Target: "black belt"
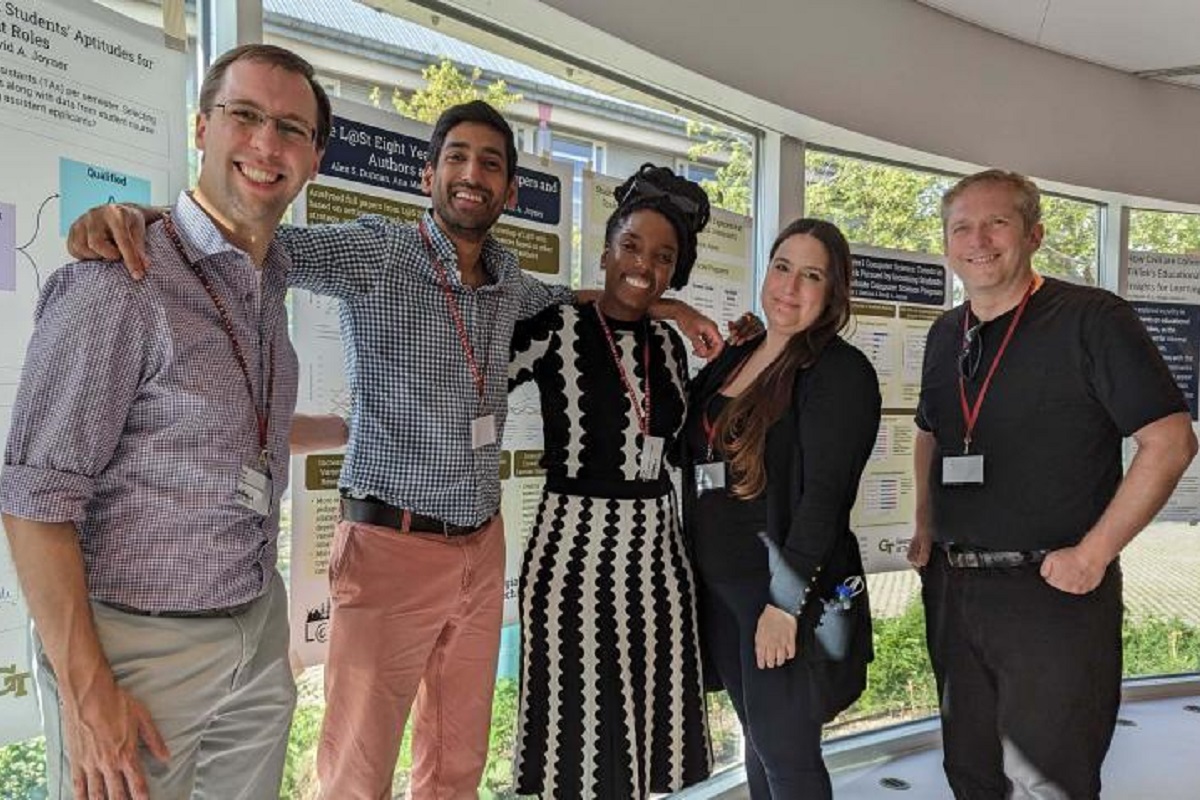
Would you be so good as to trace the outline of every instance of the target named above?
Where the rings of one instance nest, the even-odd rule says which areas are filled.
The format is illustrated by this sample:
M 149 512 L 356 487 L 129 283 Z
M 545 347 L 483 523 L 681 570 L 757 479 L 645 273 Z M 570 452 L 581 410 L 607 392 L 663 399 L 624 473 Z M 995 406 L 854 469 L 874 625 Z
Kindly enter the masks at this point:
M 185 610 L 147 610 L 115 602 L 98 600 L 96 602 L 126 614 L 149 617 L 176 618 L 217 618 L 237 616 L 249 610 L 258 599 L 236 605 L 215 609 Z
M 490 517 L 479 524 L 464 526 L 450 524 L 436 518 L 401 509 L 377 500 L 342 497 L 341 502 L 341 515 L 344 520 L 369 524 L 395 529 L 400 532 L 433 533 L 450 537 L 470 535 L 477 532 L 489 523 Z
M 939 547 L 944 551 L 951 567 L 970 569 L 995 569 L 1012 568 L 1040 564 L 1050 551 L 1046 549 L 1023 551 L 997 551 L 973 549 L 950 543 L 939 543 Z

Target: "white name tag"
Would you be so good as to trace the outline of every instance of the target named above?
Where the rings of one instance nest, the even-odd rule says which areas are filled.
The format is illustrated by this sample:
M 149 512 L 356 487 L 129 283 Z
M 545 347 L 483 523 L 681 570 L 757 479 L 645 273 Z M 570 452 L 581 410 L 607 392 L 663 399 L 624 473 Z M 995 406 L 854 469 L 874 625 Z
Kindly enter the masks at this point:
M 270 476 L 255 468 L 242 465 L 236 495 L 238 504 L 266 517 L 271 513 L 273 500 L 273 482 Z
M 942 483 L 947 486 L 960 485 L 982 485 L 984 481 L 984 458 L 982 454 L 974 454 L 972 455 L 944 456 L 942 462 L 943 466 Z
M 660 476 L 665 441 L 663 437 L 653 436 L 644 436 L 642 449 L 639 462 L 639 479 L 648 481 L 657 480 Z
M 723 460 L 716 462 L 695 464 L 695 488 L 697 497 L 707 492 L 726 488 L 726 464 Z
M 496 433 L 495 418 L 493 414 L 483 416 L 472 419 L 471 426 L 472 449 L 477 449 L 496 443 Z

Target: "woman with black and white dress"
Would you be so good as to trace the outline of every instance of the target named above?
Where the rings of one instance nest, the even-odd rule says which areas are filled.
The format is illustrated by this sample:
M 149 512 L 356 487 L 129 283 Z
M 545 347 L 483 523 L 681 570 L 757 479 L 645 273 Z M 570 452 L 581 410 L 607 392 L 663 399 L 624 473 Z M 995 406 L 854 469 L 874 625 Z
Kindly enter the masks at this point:
M 608 221 L 602 261 L 606 284 L 597 302 L 551 308 L 516 327 L 509 387 L 535 380 L 541 392 L 546 483 L 537 518 L 525 550 L 520 579 L 522 662 L 516 761 L 516 792 L 546 797 L 634 799 L 677 790 L 707 778 L 712 767 L 698 648 L 694 582 L 681 534 L 677 502 L 663 457 L 672 452 L 685 417 L 686 353 L 680 337 L 664 323 L 649 319 L 647 311 L 666 289 L 684 287 L 696 256 L 696 237 L 709 218 L 709 201 L 699 185 L 647 164 L 614 192 L 619 206 Z

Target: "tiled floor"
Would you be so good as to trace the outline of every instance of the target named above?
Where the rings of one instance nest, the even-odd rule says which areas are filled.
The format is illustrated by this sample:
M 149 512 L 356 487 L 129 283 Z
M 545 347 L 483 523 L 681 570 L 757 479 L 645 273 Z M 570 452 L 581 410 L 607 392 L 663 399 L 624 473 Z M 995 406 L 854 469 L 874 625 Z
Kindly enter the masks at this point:
M 1198 800 L 1200 796 L 1200 714 L 1184 710 L 1187 705 L 1200 706 L 1200 698 L 1192 697 L 1125 703 L 1120 718 L 1136 724 L 1118 726 L 1103 772 L 1102 800 Z M 835 799 L 842 800 L 954 800 L 941 770 L 941 750 L 928 750 L 907 757 L 834 776 Z M 887 778 L 900 779 L 909 785 L 908 790 L 886 789 L 880 782 Z

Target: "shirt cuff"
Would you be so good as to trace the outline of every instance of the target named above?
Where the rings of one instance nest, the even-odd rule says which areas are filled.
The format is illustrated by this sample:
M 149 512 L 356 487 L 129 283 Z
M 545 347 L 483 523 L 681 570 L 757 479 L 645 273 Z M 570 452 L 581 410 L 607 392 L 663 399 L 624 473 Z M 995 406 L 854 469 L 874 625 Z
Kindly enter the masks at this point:
M 759 536 L 768 549 L 768 563 L 770 575 L 769 594 L 771 604 L 795 616 L 799 616 L 807 602 L 811 589 L 810 581 L 800 575 L 784 556 L 779 546 L 764 532 L 760 532 Z
M 80 526 L 84 522 L 86 505 L 93 496 L 95 481 L 89 476 L 22 465 L 8 464 L 0 474 L 0 508 L 4 513 L 32 521 L 53 523 L 70 521 Z

